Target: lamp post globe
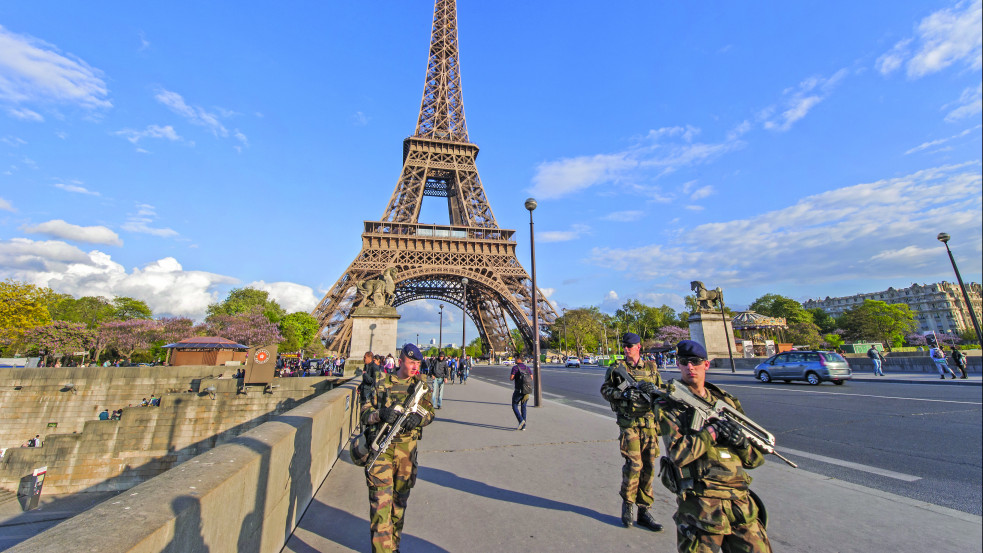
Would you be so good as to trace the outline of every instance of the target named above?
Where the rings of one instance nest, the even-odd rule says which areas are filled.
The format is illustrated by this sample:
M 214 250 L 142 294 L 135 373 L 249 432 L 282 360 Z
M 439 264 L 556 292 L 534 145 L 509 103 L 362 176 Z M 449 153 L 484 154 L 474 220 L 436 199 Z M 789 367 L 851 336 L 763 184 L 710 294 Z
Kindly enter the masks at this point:
M 947 233 L 942 232 L 937 235 L 937 239 L 943 243 L 947 243 L 950 239 L 951 238 L 949 234 Z
M 535 210 L 536 209 L 538 205 L 537 201 L 533 198 L 527 198 L 524 204 L 525 208 L 531 212 Z

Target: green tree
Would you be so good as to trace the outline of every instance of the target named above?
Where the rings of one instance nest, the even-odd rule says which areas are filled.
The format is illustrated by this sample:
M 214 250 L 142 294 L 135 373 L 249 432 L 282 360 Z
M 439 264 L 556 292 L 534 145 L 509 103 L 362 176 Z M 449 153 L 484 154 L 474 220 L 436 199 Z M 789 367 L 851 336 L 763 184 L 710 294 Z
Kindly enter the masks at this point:
M 318 321 L 311 314 L 304 312 L 294 312 L 283 317 L 278 325 L 284 341 L 279 344 L 279 350 L 286 352 L 313 349 L 314 342 L 320 343 L 318 335 L 320 328 Z
M 468 344 L 466 349 L 467 355 L 474 357 L 480 357 L 484 355 L 485 351 L 484 344 L 481 338 L 479 337 L 474 339 Z
M 847 338 L 857 341 L 874 341 L 888 344 L 892 347 L 902 346 L 906 334 L 915 330 L 914 314 L 906 304 L 887 304 L 886 302 L 869 299 L 851 309 L 847 310 L 841 320 Z
M 57 294 L 51 301 L 49 307 L 53 320 L 59 320 L 84 324 L 90 329 L 94 329 L 104 322 L 114 319 L 115 308 L 111 302 L 105 298 L 94 296 L 85 296 L 77 299 L 69 295 Z
M 24 344 L 24 333 L 32 329 L 50 323 L 52 319 L 47 307 L 50 297 L 53 293 L 49 289 L 8 279 L 0 283 L 0 348 L 12 350 L 16 355 Z
M 836 319 L 826 312 L 821 308 L 814 308 L 806 310 L 812 317 L 813 321 L 820 329 L 821 333 L 831 333 L 837 328 Z
M 840 348 L 845 342 L 843 336 L 834 333 L 824 334 L 824 340 L 831 348 L 836 349 Z
M 285 310 L 274 300 L 270 298 L 268 292 L 252 288 L 238 288 L 232 290 L 224 301 L 220 303 L 210 304 L 207 308 L 206 321 L 210 321 L 217 316 L 227 315 L 231 316 L 252 313 L 257 307 L 270 322 L 276 324 L 286 315 Z
M 153 315 L 152 311 L 144 301 L 124 296 L 118 296 L 112 300 L 111 304 L 113 309 L 112 318 L 119 320 L 144 319 L 152 319 Z
M 823 342 L 823 338 L 820 333 L 819 327 L 815 323 L 806 321 L 804 322 L 796 322 L 789 324 L 788 328 L 785 332 L 786 339 L 797 345 L 807 345 L 816 350 Z
M 516 349 L 515 354 L 522 354 L 526 347 L 522 334 L 518 329 L 511 329 L 510 331 L 511 337 Z M 447 351 L 445 348 L 445 352 Z
M 793 299 L 776 294 L 766 294 L 757 299 L 750 305 L 749 309 L 761 314 L 773 317 L 780 317 L 785 318 L 787 324 L 806 322 L 813 323 L 813 315 L 804 309 L 801 303 Z

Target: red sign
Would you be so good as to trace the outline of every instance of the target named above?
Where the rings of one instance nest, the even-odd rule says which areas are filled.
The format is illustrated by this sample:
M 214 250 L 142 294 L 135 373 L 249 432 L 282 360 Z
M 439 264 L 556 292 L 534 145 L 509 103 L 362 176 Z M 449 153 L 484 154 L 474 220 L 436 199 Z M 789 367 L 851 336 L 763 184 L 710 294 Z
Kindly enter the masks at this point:
M 260 364 L 264 364 L 269 360 L 270 356 L 269 352 L 264 349 L 261 349 L 256 351 L 254 359 L 256 363 Z

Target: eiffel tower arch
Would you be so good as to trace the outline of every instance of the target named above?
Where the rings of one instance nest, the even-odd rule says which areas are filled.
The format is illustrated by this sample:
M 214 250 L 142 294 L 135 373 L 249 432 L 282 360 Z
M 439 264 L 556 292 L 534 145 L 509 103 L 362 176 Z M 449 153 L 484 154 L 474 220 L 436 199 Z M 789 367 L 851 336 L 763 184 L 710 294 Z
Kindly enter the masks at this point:
M 348 355 L 352 331 L 351 312 L 361 301 L 355 283 L 377 277 L 388 267 L 396 267 L 394 307 L 422 299 L 439 300 L 461 308 L 477 327 L 479 336 L 492 352 L 499 354 L 515 351 L 508 321 L 520 332 L 529 352 L 537 331 L 542 335 L 557 317 L 550 303 L 537 291 L 541 328 L 533 330 L 531 280 L 516 256 L 515 230 L 499 229 L 475 165 L 479 148 L 469 140 L 464 111 L 459 59 L 456 0 L 436 0 L 423 97 L 415 133 L 403 141 L 403 168 L 381 220 L 364 222 L 361 251 L 312 312 L 319 322 L 327 349 Z M 424 197 L 446 198 L 450 225 L 438 225 L 418 223 Z

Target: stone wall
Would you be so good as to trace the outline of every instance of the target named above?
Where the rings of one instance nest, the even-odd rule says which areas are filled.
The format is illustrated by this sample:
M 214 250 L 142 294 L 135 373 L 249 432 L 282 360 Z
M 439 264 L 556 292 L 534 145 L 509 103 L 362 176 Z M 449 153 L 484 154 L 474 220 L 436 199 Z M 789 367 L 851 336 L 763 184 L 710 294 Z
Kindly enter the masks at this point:
M 199 553 L 275 553 L 280 551 L 358 424 L 354 383 L 348 383 L 320 396 L 156 477 L 133 488 L 126 494 L 105 502 L 9 549 L 8 553 L 63 553 L 67 551 L 98 551 L 102 553 Z
M 227 367 L 179 367 L 0 369 L 0 412 L 4 412 L 4 422 L 0 430 L 0 443 L 9 448 L 0 460 L 0 489 L 16 490 L 21 478 L 37 467 L 48 466 L 44 494 L 126 490 L 237 436 L 331 388 L 342 379 L 322 377 L 276 379 L 271 394 L 262 387 L 247 387 L 244 393 L 239 393 L 237 380 L 214 377 Z M 102 409 L 125 408 L 120 421 L 99 421 L 98 414 Z M 37 433 L 42 436 L 43 448 L 20 448 L 20 444 Z M 161 398 L 160 407 L 138 407 L 139 403 L 154 394 Z M 57 428 L 47 429 L 48 423 L 57 423 Z M 67 389 L 66 384 L 75 384 L 75 390 Z M 213 395 L 205 390 L 215 387 Z

